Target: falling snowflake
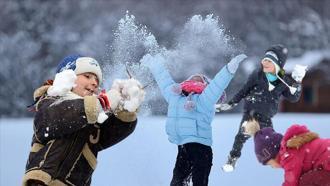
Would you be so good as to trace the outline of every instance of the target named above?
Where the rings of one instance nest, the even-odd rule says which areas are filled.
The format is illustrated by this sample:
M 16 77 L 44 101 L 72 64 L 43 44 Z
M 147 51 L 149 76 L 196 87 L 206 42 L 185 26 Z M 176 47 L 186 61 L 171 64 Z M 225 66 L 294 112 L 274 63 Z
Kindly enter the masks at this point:
M 44 136 L 47 137 L 50 135 L 47 133 L 45 133 Z
M 289 153 L 285 153 L 284 156 L 285 158 L 289 157 Z
M 268 134 L 266 137 L 265 135 L 265 139 L 269 139 L 269 138 Z
M 46 131 L 49 131 L 49 127 L 46 127 Z
M 306 151 L 305 149 L 306 153 L 310 153 L 310 149 L 306 149 Z

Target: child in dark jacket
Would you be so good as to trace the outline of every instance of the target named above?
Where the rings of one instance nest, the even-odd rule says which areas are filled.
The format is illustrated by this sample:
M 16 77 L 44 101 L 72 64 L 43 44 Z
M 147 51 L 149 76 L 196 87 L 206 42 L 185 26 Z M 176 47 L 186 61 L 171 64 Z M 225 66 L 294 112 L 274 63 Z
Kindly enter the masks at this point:
M 294 79 L 284 73 L 283 67 L 286 61 L 287 55 L 287 49 L 280 45 L 275 45 L 266 50 L 265 55 L 261 62 L 261 68 L 256 69 L 250 76 L 242 89 L 226 104 L 222 104 L 218 105 L 218 109 L 222 111 L 231 109 L 243 99 L 244 99 L 244 113 L 231 151 L 227 163 L 223 166 L 223 170 L 227 172 L 233 171 L 235 167 L 237 159 L 241 156 L 241 152 L 243 145 L 250 136 L 243 134 L 241 127 L 244 122 L 253 116 L 260 124 L 261 128 L 266 127 L 273 127 L 271 118 L 277 113 L 280 100 L 282 96 L 291 102 L 295 102 L 299 100 L 301 93 L 301 82 L 304 75 L 305 71 L 299 73 L 297 72 L 293 72 Z
M 54 82 L 49 81 L 41 87 L 36 90 L 34 94 L 36 114 L 34 120 L 34 133 L 32 139 L 31 149 L 26 167 L 26 171 L 23 180 L 23 185 L 27 186 L 64 185 L 72 185 L 81 186 L 90 185 L 92 174 L 96 167 L 97 163 L 96 159 L 98 152 L 116 144 L 131 134 L 135 129 L 137 122 L 135 112 L 122 111 L 110 114 L 110 110 L 116 109 L 110 107 L 109 97 L 109 93 L 103 93 L 98 94 L 98 89 L 102 79 L 102 74 L 101 69 L 98 63 L 95 59 L 78 55 L 72 55 L 63 59 L 58 66 Z
M 148 67 L 152 73 L 160 89 L 163 96 L 168 104 L 166 127 L 166 131 L 169 141 L 178 146 L 178 152 L 175 166 L 173 172 L 171 186 L 181 186 L 188 185 L 191 179 L 194 186 L 207 186 L 209 174 L 211 169 L 213 156 L 211 147 L 212 143 L 212 128 L 211 124 L 215 114 L 215 105 L 230 82 L 239 65 L 246 57 L 244 54 L 239 55 L 234 58 L 216 74 L 213 80 L 209 80 L 204 75 L 198 74 L 193 75 L 185 81 L 178 87 L 165 67 L 165 59 L 160 53 L 153 56 L 146 54 L 141 61 L 142 64 Z M 175 90 L 180 87 L 180 91 Z
M 252 120 L 247 122 L 244 128 L 247 134 L 254 136 L 255 151 L 258 161 L 264 165 L 269 165 L 275 168 L 283 168 L 285 173 L 283 186 L 330 186 L 330 138 L 324 139 L 320 138 L 317 134 L 308 130 L 306 126 L 302 125 L 293 125 L 285 131 L 287 132 L 283 135 L 276 132 L 271 128 L 267 127 L 260 130 L 259 122 Z

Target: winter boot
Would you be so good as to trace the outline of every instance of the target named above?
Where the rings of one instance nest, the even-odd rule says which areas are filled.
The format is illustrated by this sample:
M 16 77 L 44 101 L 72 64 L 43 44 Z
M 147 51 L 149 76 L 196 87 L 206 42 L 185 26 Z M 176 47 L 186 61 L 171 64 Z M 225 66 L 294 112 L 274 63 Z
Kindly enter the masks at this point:
M 222 170 L 225 172 L 231 172 L 235 169 L 236 163 L 238 159 L 238 157 L 233 157 L 229 155 L 228 158 L 228 159 L 225 165 L 222 166 Z

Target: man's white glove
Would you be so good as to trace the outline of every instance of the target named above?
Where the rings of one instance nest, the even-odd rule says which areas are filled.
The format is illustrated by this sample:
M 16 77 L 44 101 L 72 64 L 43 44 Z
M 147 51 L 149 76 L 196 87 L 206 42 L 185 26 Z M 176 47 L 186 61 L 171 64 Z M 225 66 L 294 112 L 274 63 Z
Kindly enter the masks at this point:
M 216 111 L 217 112 L 226 111 L 232 109 L 236 104 L 233 105 L 225 103 L 223 104 L 217 104 L 215 105 Z
M 228 71 L 232 74 L 234 74 L 238 68 L 240 63 L 245 59 L 248 57 L 244 54 L 241 54 L 234 57 L 234 58 L 230 60 L 230 61 L 227 65 L 227 67 Z
M 304 78 L 305 75 L 307 70 L 307 66 L 297 65 L 296 64 L 292 73 L 291 76 L 296 82 L 301 83 L 303 78 Z

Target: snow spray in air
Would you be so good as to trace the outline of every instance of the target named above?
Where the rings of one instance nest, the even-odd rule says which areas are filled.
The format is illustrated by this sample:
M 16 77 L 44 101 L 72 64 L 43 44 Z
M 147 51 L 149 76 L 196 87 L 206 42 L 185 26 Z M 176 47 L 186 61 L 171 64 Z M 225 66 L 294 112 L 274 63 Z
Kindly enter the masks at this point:
M 151 105 L 148 108 L 147 103 L 151 100 L 162 99 L 158 89 L 149 70 L 139 64 L 139 60 L 147 53 L 153 54 L 160 53 L 166 58 L 166 66 L 168 67 L 173 78 L 180 81 L 185 79 L 195 73 L 202 73 L 208 75 L 212 79 L 219 69 L 227 63 L 229 56 L 236 52 L 233 42 L 233 38 L 227 34 L 223 25 L 219 22 L 219 18 L 212 15 L 208 15 L 204 18 L 200 15 L 193 16 L 186 22 L 181 30 L 175 34 L 175 38 L 166 38 L 173 40 L 175 44 L 172 48 L 166 48 L 158 44 L 157 40 L 152 33 L 148 30 L 146 26 L 137 23 L 134 15 L 131 15 L 127 12 L 125 16 L 118 22 L 118 27 L 114 34 L 115 38 L 111 46 L 111 64 L 108 65 L 106 74 L 109 74 L 105 84 L 111 85 L 111 80 L 122 78 L 127 78 L 127 68 L 135 78 L 144 84 L 149 86 L 146 89 L 147 94 L 145 102 L 141 109 L 144 113 L 148 113 L 150 108 L 164 107 L 161 109 L 166 110 L 167 105 L 161 105 L 156 101 L 157 105 Z
M 175 42 L 176 46 L 169 50 L 167 55 L 171 64 L 170 67 L 176 66 L 173 69 L 173 73 L 185 76 L 180 78 L 185 78 L 195 73 L 202 73 L 207 75 L 213 77 L 221 67 L 227 63 L 226 58 L 234 52 L 234 48 L 232 42 L 233 38 L 227 34 L 223 25 L 219 22 L 219 18 L 210 14 L 204 18 L 200 15 L 193 15 L 184 25 L 184 26 L 180 32 L 176 34 Z
M 147 88 L 145 88 L 147 95 L 145 98 L 145 102 L 141 105 L 140 112 L 147 114 L 150 112 L 148 104 L 147 104 L 149 100 L 154 98 L 157 91 L 155 84 L 154 86 L 153 78 L 151 74 L 147 69 L 140 66 L 139 62 L 143 55 L 152 51 L 153 50 L 158 48 L 158 45 L 154 36 L 147 30 L 146 26 L 137 23 L 134 15 L 131 15 L 127 12 L 123 18 L 119 20 L 117 29 L 115 31 L 114 36 L 114 40 L 112 44 L 109 52 L 111 57 L 111 63 L 106 65 L 106 74 L 105 87 L 111 87 L 111 85 L 115 79 L 124 79 L 129 78 L 129 74 L 134 78 L 140 81 Z

